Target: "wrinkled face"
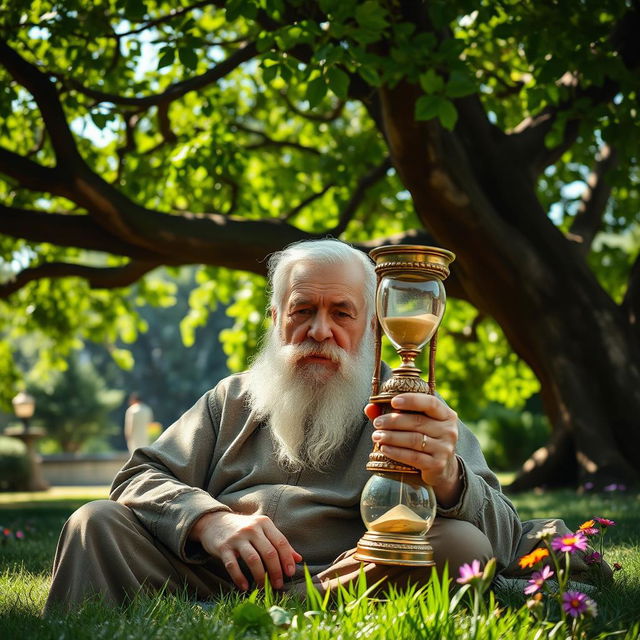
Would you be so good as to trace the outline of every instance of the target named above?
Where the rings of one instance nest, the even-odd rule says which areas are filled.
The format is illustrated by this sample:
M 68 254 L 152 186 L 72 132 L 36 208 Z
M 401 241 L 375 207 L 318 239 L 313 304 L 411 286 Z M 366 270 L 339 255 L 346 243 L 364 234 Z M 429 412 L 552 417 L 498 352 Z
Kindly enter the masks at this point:
M 289 345 L 307 343 L 340 348 L 352 356 L 356 354 L 367 325 L 367 314 L 365 309 L 363 268 L 357 262 L 337 265 L 323 265 L 301 262 L 292 268 L 289 278 L 289 284 L 282 311 L 282 318 L 278 318 L 274 310 L 274 315 L 283 343 Z M 331 358 L 323 354 L 312 354 L 301 358 L 299 365 L 314 364 L 334 368 L 338 366 Z

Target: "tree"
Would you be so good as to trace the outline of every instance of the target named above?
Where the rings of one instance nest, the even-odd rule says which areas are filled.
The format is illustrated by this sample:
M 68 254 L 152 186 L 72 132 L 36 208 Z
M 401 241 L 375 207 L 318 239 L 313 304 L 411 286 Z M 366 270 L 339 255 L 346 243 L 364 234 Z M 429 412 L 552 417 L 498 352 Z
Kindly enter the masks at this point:
M 46 384 L 33 381 L 30 386 L 36 400 L 37 411 L 34 421 L 45 428 L 48 436 L 66 453 L 76 453 L 84 449 L 91 441 L 104 443 L 109 435 L 113 435 L 117 428 L 109 419 L 108 413 L 121 403 L 124 393 L 119 390 L 106 388 L 105 382 L 88 360 L 81 362 L 76 356 L 68 359 L 68 368 L 63 372 L 53 376 Z
M 2 62 L 0 171 L 4 176 L 0 214 L 3 257 L 17 272 L 0 290 L 12 304 L 32 309 L 21 329 L 43 326 L 60 342 L 86 323 L 94 334 L 108 331 L 110 304 L 124 305 L 123 298 L 103 290 L 131 284 L 160 265 L 204 264 L 222 278 L 252 277 L 221 275 L 220 267 L 264 274 L 264 256 L 292 241 L 326 235 L 343 236 L 363 248 L 391 241 L 437 242 L 458 254 L 447 290 L 498 322 L 516 353 L 530 366 L 540 382 L 545 409 L 554 427 L 551 442 L 528 462 L 514 487 L 585 481 L 630 484 L 638 480 L 640 434 L 639 259 L 636 147 L 640 9 L 636 0 L 529 1 L 403 0 L 214 0 L 180 4 L 150 0 L 99 0 L 88 7 L 75 0 L 31 3 L 3 2 Z M 69 300 L 77 301 L 84 312 L 70 311 Z M 86 320 L 99 310 L 101 321 Z M 207 292 L 216 301 L 215 285 Z

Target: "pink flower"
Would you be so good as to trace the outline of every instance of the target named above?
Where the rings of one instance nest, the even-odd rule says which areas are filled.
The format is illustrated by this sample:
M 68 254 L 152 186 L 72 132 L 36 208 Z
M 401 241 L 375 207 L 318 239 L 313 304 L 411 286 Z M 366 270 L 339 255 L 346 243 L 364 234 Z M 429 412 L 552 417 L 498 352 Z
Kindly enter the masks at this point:
M 464 564 L 459 568 L 459 572 L 460 576 L 456 581 L 460 584 L 467 584 L 473 582 L 474 580 L 482 578 L 483 574 L 480 567 L 480 562 L 477 560 L 473 560 L 471 564 Z
M 615 521 L 613 521 L 609 519 L 597 517 L 594 517 L 594 520 L 603 527 L 609 527 L 614 526 L 616 525 Z
M 584 558 L 586 564 L 589 565 L 599 564 L 601 562 L 602 558 L 601 554 L 599 552 L 595 551 L 594 552 L 588 555 Z
M 575 618 L 586 612 L 589 607 L 590 600 L 586 594 L 578 591 L 568 591 L 562 594 L 562 607 L 565 612 Z
M 600 533 L 599 529 L 595 527 L 590 527 L 588 528 L 580 529 L 581 533 L 587 536 L 592 536 L 596 535 Z
M 574 553 L 572 552 L 579 550 L 583 551 L 587 548 L 588 544 L 586 536 L 579 532 L 578 533 L 563 535 L 552 540 L 552 548 L 557 551 Z
M 15 534 L 15 537 L 18 539 L 24 539 L 25 535 L 23 531 L 22 530 L 18 530 Z
M 554 575 L 554 571 L 548 566 L 546 566 L 540 571 L 534 572 L 531 578 L 528 582 L 528 586 L 525 586 L 524 593 L 528 595 L 532 594 L 540 590 L 543 586 L 545 581 Z

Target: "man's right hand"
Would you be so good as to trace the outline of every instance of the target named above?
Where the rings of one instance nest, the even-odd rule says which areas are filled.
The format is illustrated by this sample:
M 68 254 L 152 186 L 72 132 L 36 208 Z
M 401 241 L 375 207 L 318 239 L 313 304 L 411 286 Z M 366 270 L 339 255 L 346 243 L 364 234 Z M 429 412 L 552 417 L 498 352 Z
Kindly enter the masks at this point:
M 286 538 L 267 516 L 259 515 L 250 516 L 221 511 L 203 515 L 195 524 L 190 533 L 189 538 L 200 543 L 206 552 L 221 561 L 235 585 L 242 590 L 247 590 L 249 586 L 246 577 L 240 569 L 238 558 L 242 558 L 259 587 L 263 587 L 266 572 L 273 587 L 279 590 L 283 585 L 283 574 L 290 577 L 295 573 L 295 563 L 302 561 L 302 556 L 293 549 Z

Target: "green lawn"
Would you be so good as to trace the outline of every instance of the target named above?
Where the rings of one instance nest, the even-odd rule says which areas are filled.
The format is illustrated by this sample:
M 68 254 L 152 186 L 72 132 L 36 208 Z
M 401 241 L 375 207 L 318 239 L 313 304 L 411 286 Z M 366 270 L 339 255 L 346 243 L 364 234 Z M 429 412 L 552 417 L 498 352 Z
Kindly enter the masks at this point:
M 0 494 L 0 525 L 6 529 L 24 531 L 24 539 L 9 538 L 0 545 L 0 638 L 138 639 L 163 638 L 335 638 L 503 638 L 529 640 L 550 637 L 555 619 L 553 610 L 546 620 L 536 621 L 522 605 L 525 597 L 518 593 L 499 593 L 497 604 L 475 618 L 464 605 L 466 599 L 456 608 L 449 601 L 448 591 L 432 584 L 424 595 L 406 594 L 382 601 L 354 593 L 337 602 L 324 604 L 318 601 L 273 600 L 254 593 L 257 604 L 239 606 L 243 601 L 234 597 L 212 606 L 203 606 L 178 597 L 141 599 L 117 615 L 96 605 L 88 605 L 79 612 L 60 618 L 42 619 L 39 614 L 46 596 L 49 574 L 58 534 L 65 520 L 72 511 L 88 500 L 107 496 L 107 487 L 93 488 L 57 488 L 45 493 Z M 610 563 L 620 562 L 623 566 L 612 585 L 595 596 L 600 611 L 585 637 L 595 637 L 606 630 L 623 632 L 615 637 L 634 640 L 640 637 L 640 496 L 633 494 L 578 495 L 568 491 L 544 493 L 526 493 L 513 498 L 523 518 L 563 516 L 570 527 L 575 528 L 592 516 L 608 517 L 618 523 L 607 533 L 606 556 Z M 556 638 L 573 637 L 563 628 L 556 632 Z

